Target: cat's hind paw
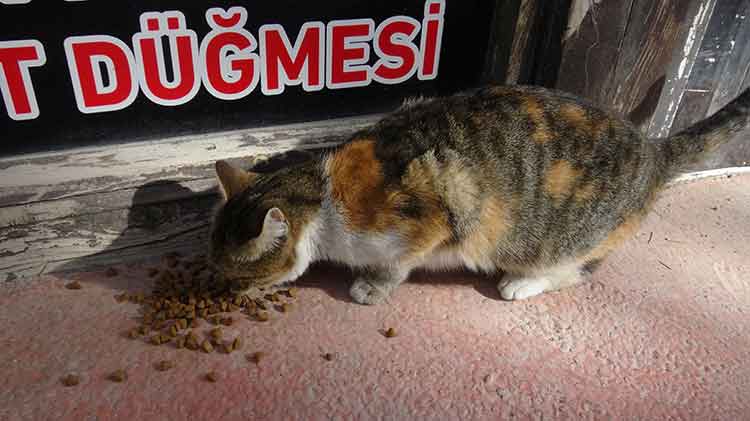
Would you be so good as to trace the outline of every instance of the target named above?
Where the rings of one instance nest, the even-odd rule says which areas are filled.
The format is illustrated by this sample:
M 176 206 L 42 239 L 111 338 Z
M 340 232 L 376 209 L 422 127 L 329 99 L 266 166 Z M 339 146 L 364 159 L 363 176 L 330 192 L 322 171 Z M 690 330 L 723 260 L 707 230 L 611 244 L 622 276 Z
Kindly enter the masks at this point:
M 537 278 L 511 277 L 509 279 L 505 279 L 498 285 L 498 289 L 502 298 L 509 301 L 526 299 L 540 294 L 546 291 L 550 288 L 550 283 L 548 279 L 544 277 Z
M 350 295 L 355 302 L 362 304 L 371 305 L 379 303 L 386 299 L 390 292 L 381 286 L 377 285 L 365 278 L 359 278 L 355 280 L 350 289 Z

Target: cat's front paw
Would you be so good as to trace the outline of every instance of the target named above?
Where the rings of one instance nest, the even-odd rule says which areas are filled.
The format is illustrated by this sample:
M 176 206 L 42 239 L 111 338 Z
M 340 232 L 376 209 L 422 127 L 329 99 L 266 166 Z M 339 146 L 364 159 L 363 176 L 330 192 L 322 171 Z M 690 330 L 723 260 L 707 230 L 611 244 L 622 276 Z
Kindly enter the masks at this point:
M 379 285 L 377 285 L 371 281 L 365 278 L 359 278 L 355 280 L 350 289 L 350 295 L 355 302 L 362 304 L 371 305 L 376 304 L 384 300 L 388 297 L 390 291 Z

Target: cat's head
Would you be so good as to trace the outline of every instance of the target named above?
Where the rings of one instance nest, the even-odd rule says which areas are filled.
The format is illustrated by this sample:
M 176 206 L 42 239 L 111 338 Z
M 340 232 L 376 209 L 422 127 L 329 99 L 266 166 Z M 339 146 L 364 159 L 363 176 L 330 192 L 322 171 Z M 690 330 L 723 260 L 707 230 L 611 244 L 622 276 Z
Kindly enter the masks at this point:
M 274 184 L 260 175 L 237 168 L 224 161 L 217 161 L 216 172 L 223 199 L 214 216 L 210 242 L 210 259 L 212 266 L 228 280 L 232 291 L 238 293 L 246 291 L 249 287 L 265 287 L 288 281 L 295 277 L 295 253 L 291 238 L 290 222 L 272 195 Z

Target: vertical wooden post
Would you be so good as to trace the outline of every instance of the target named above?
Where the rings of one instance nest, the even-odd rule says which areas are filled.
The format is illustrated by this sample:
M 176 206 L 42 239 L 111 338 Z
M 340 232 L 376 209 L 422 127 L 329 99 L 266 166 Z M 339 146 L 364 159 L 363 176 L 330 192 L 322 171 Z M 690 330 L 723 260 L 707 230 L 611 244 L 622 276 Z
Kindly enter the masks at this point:
M 529 75 L 525 75 L 523 79 L 521 75 L 524 71 L 523 67 L 526 51 L 529 45 L 531 32 L 533 28 L 533 24 L 537 14 L 537 9 L 540 0 L 521 0 L 519 6 L 512 45 L 509 55 L 509 59 L 505 82 L 507 84 L 517 84 L 524 83 Z
M 496 84 L 504 82 L 506 79 L 509 65 L 509 59 L 515 34 L 517 27 L 516 22 L 518 18 L 519 8 L 521 0 L 495 0 L 495 4 L 490 31 L 484 68 L 482 76 L 482 82 L 486 84 Z

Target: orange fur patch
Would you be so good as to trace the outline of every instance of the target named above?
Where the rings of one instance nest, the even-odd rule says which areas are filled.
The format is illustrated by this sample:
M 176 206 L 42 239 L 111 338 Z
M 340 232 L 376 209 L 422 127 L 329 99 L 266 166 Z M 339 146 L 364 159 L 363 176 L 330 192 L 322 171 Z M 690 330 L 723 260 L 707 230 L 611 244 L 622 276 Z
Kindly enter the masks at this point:
M 462 250 L 465 256 L 478 263 L 485 262 L 493 262 L 493 258 L 497 251 L 498 246 L 513 224 L 511 209 L 514 201 L 504 200 L 496 196 L 486 200 L 482 205 L 479 221 L 478 228 L 462 242 Z
M 543 106 L 535 97 L 527 95 L 521 96 L 521 106 L 524 113 L 528 115 L 529 119 L 533 122 L 535 129 L 531 136 L 534 141 L 538 143 L 545 143 L 553 138 L 552 134 L 548 126 Z
M 537 126 L 534 132 L 531 137 L 536 142 L 541 144 L 545 143 L 553 138 L 553 137 L 549 129 L 545 126 Z
M 581 134 L 592 139 L 598 139 L 603 135 L 604 131 L 608 129 L 610 122 L 609 118 L 603 115 L 596 117 L 589 117 L 584 109 L 577 104 L 567 103 L 560 106 L 558 113 L 561 118 L 568 126 L 572 127 Z
M 422 256 L 430 252 L 450 238 L 451 232 L 448 222 L 448 217 L 441 204 L 441 200 L 435 184 L 441 175 L 436 161 L 424 158 L 413 161 L 409 166 L 401 181 L 403 190 L 402 197 L 406 196 L 418 201 L 421 208 L 421 216 L 417 219 L 401 219 L 398 223 L 399 228 L 405 233 L 409 243 L 410 258 Z M 397 199 L 393 201 L 393 206 L 397 206 L 401 201 Z
M 590 199 L 593 195 L 595 187 L 594 183 L 588 183 L 583 186 L 577 189 L 574 194 L 575 201 L 582 202 Z
M 405 258 L 409 259 L 428 252 L 448 239 L 451 234 L 446 213 L 442 208 L 434 184 L 436 169 L 419 161 L 414 161 L 408 168 L 399 188 L 386 189 L 382 172 L 382 164 L 376 159 L 373 140 L 357 140 L 344 146 L 331 157 L 328 166 L 332 189 L 332 197 L 340 205 L 349 229 L 356 232 L 380 232 L 395 231 L 401 233 L 407 241 L 409 253 Z M 398 212 L 410 200 L 416 201 L 420 208 L 420 214 L 418 218 L 405 217 Z
M 570 103 L 566 103 L 560 106 L 559 113 L 561 117 L 574 127 L 578 128 L 589 125 L 590 121 L 587 116 L 585 110 L 581 107 L 575 104 Z
M 544 177 L 544 186 L 545 192 L 556 200 L 560 200 L 570 195 L 577 180 L 581 175 L 581 170 L 575 169 L 570 162 L 563 160 L 558 160 L 548 169 Z
M 627 218 L 598 245 L 583 258 L 584 262 L 595 260 L 603 258 L 613 250 L 624 242 L 632 237 L 637 231 L 643 218 L 643 214 L 639 213 Z
M 348 222 L 352 229 L 359 231 L 371 230 L 381 228 L 378 219 L 378 215 L 386 198 L 383 182 L 382 166 L 375 156 L 374 141 L 370 140 L 356 140 L 346 145 L 332 155 L 328 165 L 328 169 L 331 180 L 332 196 L 343 208 Z

